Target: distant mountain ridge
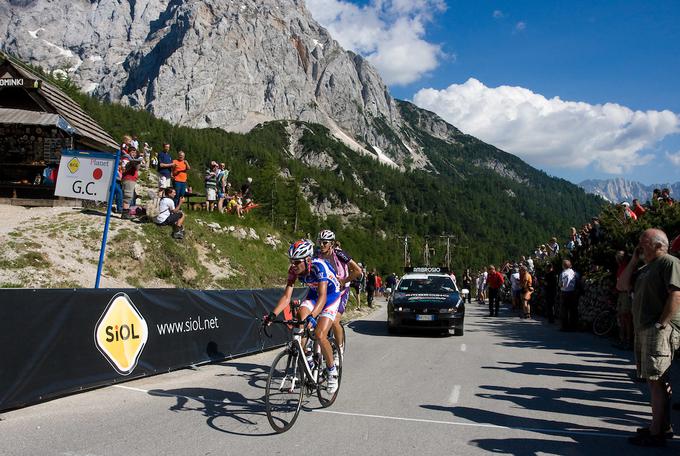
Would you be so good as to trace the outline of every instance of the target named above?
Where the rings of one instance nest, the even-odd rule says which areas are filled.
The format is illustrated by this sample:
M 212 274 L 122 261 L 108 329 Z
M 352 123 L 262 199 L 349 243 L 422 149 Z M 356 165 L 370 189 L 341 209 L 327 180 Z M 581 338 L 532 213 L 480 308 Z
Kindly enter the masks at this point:
M 622 178 L 614 178 L 612 179 L 599 179 L 585 180 L 578 185 L 586 191 L 586 192 L 600 196 L 610 202 L 615 203 L 626 201 L 630 202 L 636 198 L 643 203 L 651 198 L 654 189 L 670 188 L 671 192 L 671 196 L 677 200 L 680 196 L 680 182 L 648 185 L 635 181 Z

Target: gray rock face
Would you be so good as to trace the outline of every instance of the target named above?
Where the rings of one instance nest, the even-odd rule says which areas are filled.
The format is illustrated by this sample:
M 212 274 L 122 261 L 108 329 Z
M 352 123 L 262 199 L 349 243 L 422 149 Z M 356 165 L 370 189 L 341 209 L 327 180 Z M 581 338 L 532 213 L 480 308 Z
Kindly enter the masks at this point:
M 25 60 L 49 70 L 63 70 L 85 90 L 98 97 L 145 109 L 174 123 L 195 127 L 218 127 L 234 131 L 246 131 L 265 120 L 291 119 L 318 123 L 328 126 L 334 134 L 364 151 L 369 145 L 378 148 L 399 165 L 414 152 L 418 156 L 417 145 L 400 131 L 404 123 L 398 107 L 376 70 L 362 57 L 343 49 L 312 17 L 301 0 L 12 0 L 0 3 L 0 47 Z M 428 161 L 421 156 L 410 160 L 420 168 Z M 438 124 L 439 134 L 446 137 L 446 128 Z
M 650 199 L 655 188 L 669 188 L 674 199 L 680 199 L 680 181 L 673 184 L 660 184 L 646 185 L 639 182 L 620 178 L 600 180 L 587 180 L 580 183 L 579 186 L 589 193 L 601 196 L 608 201 L 614 203 L 625 201 L 631 202 L 635 197 L 642 203 Z

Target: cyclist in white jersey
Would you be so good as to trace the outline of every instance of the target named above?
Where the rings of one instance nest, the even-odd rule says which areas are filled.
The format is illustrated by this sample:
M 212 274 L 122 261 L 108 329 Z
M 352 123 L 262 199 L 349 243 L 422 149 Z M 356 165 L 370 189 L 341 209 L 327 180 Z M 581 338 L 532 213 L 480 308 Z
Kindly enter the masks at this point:
M 274 310 L 265 317 L 265 322 L 271 321 L 289 305 L 297 278 L 309 288 L 307 295 L 302 302 L 298 311 L 298 319 L 307 321 L 308 325 L 316 329 L 315 333 L 328 369 L 328 382 L 327 389 L 330 394 L 334 393 L 338 387 L 338 376 L 331 345 L 327 337 L 336 316 L 341 301 L 340 284 L 334 270 L 327 261 L 320 259 L 313 259 L 314 245 L 310 240 L 301 239 L 290 246 L 289 253 L 290 265 L 286 287 Z
M 334 336 L 341 350 L 344 351 L 344 343 L 343 334 L 341 326 L 341 320 L 350 295 L 350 284 L 352 281 L 360 278 L 362 274 L 361 268 L 358 265 L 347 253 L 336 246 L 336 238 L 334 233 L 329 230 L 321 230 L 318 235 L 319 252 L 317 252 L 317 257 L 328 261 L 335 270 L 340 284 L 341 294 L 342 299 L 338 310 L 338 314 L 333 323 L 333 330 Z

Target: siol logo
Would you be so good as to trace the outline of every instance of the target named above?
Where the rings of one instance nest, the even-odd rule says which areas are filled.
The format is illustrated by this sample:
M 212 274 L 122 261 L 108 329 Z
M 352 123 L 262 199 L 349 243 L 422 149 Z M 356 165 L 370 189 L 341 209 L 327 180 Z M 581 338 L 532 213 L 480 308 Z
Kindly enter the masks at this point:
M 74 157 L 68 162 L 67 166 L 69 170 L 72 174 L 75 174 L 78 170 L 80 166 L 80 162 L 79 162 L 78 158 Z
M 116 371 L 122 375 L 128 375 L 134 370 L 148 338 L 148 328 L 144 318 L 125 293 L 119 293 L 113 297 L 96 325 L 94 335 L 96 346 Z

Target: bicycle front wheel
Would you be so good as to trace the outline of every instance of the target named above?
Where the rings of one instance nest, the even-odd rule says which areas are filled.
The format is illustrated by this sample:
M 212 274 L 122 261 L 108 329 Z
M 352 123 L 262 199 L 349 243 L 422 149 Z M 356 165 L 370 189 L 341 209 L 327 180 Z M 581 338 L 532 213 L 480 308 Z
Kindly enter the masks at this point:
M 317 383 L 317 393 L 321 406 L 325 408 L 328 407 L 334 403 L 338 394 L 342 377 L 342 356 L 335 341 L 332 339 L 328 339 L 333 351 L 334 361 L 336 366 L 338 378 L 338 387 L 335 392 L 331 393 L 328 390 L 328 373 L 325 360 L 323 360 L 319 373 L 319 377 Z
M 593 322 L 593 333 L 598 336 L 604 336 L 609 334 L 613 329 L 616 322 L 616 317 L 613 311 L 606 310 L 599 313 L 596 317 Z
M 305 371 L 300 365 L 300 353 L 292 353 L 288 348 L 277 355 L 271 367 L 266 386 L 265 397 L 267 418 L 271 426 L 278 434 L 290 429 L 296 421 L 300 411 L 305 378 Z

